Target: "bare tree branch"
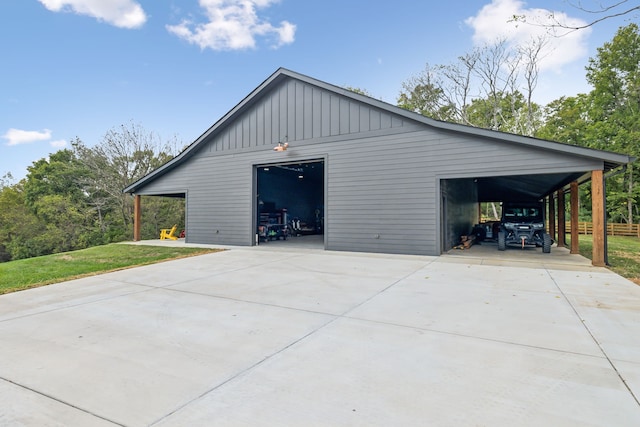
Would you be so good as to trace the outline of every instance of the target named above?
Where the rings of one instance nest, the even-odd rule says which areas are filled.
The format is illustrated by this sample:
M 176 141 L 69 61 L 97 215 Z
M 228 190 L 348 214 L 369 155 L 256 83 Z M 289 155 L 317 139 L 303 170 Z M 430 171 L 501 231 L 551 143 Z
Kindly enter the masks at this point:
M 568 25 L 557 18 L 555 12 L 550 12 L 547 16 L 551 22 L 547 23 L 534 22 L 531 18 L 523 14 L 513 16 L 510 22 L 520 22 L 553 30 L 559 29 L 568 30 L 567 32 L 555 35 L 561 37 L 576 31 L 586 29 L 606 20 L 613 19 L 628 15 L 640 10 L 640 5 L 633 5 L 636 1 L 626 0 L 622 0 L 608 5 L 601 5 L 596 9 L 591 9 L 584 7 L 581 1 L 574 3 L 570 1 L 566 1 L 570 6 L 585 13 L 593 15 L 601 15 L 601 16 L 588 22 L 583 25 Z

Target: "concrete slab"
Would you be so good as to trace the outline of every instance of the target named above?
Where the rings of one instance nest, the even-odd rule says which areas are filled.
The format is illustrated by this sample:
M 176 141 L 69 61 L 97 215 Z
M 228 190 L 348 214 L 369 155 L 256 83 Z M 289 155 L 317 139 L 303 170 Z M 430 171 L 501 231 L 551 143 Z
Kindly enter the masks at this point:
M 0 425 L 38 426 L 45 425 L 204 426 L 213 425 L 479 425 L 640 426 L 640 359 L 638 351 L 640 288 L 607 270 L 565 263 L 526 263 L 491 265 L 482 257 L 426 257 L 345 253 L 262 245 L 257 248 L 232 248 L 224 252 L 163 263 L 0 296 Z
M 626 384 L 635 396 L 640 396 L 640 364 L 636 363 L 620 361 L 615 361 L 615 367 L 618 371 L 624 380 Z
M 277 273 L 266 273 L 263 267 L 257 267 L 240 272 L 230 273 L 217 276 L 215 281 L 207 280 L 199 280 L 171 286 L 171 289 L 179 290 L 207 295 L 309 311 L 340 315 L 365 299 L 374 295 L 389 285 L 389 279 L 380 278 L 342 277 L 330 274 L 317 272 L 313 273 L 305 272 L 287 267 L 280 267 Z
M 207 391 L 211 384 L 220 384 L 293 343 L 327 322 L 330 318 L 323 315 L 256 304 L 249 304 L 181 292 L 157 289 L 149 292 L 130 294 L 117 299 L 104 300 L 0 323 L 0 336 L 4 344 L 0 349 L 0 377 L 64 402 L 72 402 L 73 406 L 124 425 L 147 425 L 167 412 Z
M 513 345 L 473 338 L 431 332 L 399 326 L 346 319 L 340 319 L 244 375 L 237 377 L 223 388 L 218 388 L 160 422 L 158 426 L 182 426 L 205 425 L 212 420 L 219 425 L 279 426 L 286 425 L 342 426 L 439 425 L 535 426 L 546 425 L 632 425 L 640 421 L 637 405 L 604 359 Z
M 610 358 L 640 364 L 640 340 L 631 337 L 640 337 L 640 301 L 638 297 L 639 286 L 617 275 L 600 272 L 581 273 L 577 272 L 555 271 L 551 273 L 585 325 L 596 338 L 599 344 Z
M 117 297 L 127 294 L 149 290 L 146 286 L 136 286 L 108 279 L 104 275 L 100 275 L 61 283 L 51 286 L 36 288 L 25 291 L 2 295 L 0 301 L 0 321 L 16 318 L 59 309 Z
M 351 312 L 350 317 L 468 336 L 530 346 L 597 356 L 601 355 L 601 351 L 571 307 L 545 271 L 506 267 L 472 266 L 465 268 L 446 263 L 440 263 L 421 270 L 419 274 L 399 282 L 395 286 Z
M 50 396 L 43 395 L 36 391 L 28 389 L 1 379 L 0 382 L 0 426 L 57 426 L 61 427 L 72 426 L 101 427 L 114 427 L 113 423 L 76 408 L 67 402 L 58 401 Z
M 115 272 L 109 274 L 109 279 L 123 283 L 138 284 L 146 286 L 159 287 L 168 286 L 200 279 L 205 279 L 223 273 L 250 268 L 254 266 L 267 265 L 281 260 L 281 255 L 267 253 L 260 257 L 247 257 L 241 251 L 226 251 L 222 254 L 218 253 L 207 254 L 196 257 L 185 258 L 169 262 L 165 262 L 137 268 L 133 274 L 131 270 L 123 270 Z
M 171 285 L 172 289 L 259 303 L 339 315 L 377 294 L 401 277 L 405 276 L 424 266 L 430 260 L 423 257 L 399 257 L 391 259 L 378 256 L 346 256 L 332 253 L 290 254 L 283 258 L 281 253 L 276 254 L 270 253 L 258 258 L 263 261 L 259 264 L 247 263 L 246 268 L 233 270 L 216 276 L 214 281 L 211 277 Z M 219 258 L 231 257 L 230 253 L 220 254 Z
M 590 260 L 577 254 L 571 254 L 569 249 L 562 247 L 553 246 L 550 254 L 544 254 L 540 248 L 530 247 L 521 248 L 515 247 L 510 247 L 505 251 L 498 251 L 496 242 L 490 241 L 484 241 L 465 250 L 453 249 L 447 252 L 444 258 L 448 261 L 453 261 L 456 257 L 465 260 L 476 259 L 480 264 L 498 266 L 539 267 L 555 269 L 585 271 L 585 269 L 595 269 L 602 270 L 598 267 L 592 267 Z

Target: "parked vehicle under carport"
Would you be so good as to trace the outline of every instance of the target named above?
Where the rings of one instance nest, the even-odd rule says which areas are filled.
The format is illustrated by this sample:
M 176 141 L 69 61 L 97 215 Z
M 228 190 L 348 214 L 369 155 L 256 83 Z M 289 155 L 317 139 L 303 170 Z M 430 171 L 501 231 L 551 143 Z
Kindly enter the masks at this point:
M 551 236 L 546 232 L 544 216 L 544 204 L 541 202 L 503 202 L 500 230 L 498 233 L 498 249 L 502 251 L 506 250 L 507 246 L 518 246 L 524 249 L 527 246 L 531 246 L 542 247 L 543 253 L 550 253 L 552 241 Z

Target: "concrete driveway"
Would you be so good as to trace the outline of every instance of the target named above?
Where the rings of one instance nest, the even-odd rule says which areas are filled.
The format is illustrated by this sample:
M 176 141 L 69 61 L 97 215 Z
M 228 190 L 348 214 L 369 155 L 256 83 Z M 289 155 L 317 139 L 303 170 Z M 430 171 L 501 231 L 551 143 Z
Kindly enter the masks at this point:
M 605 269 L 592 268 L 577 255 L 572 261 L 540 262 L 531 257 L 516 260 L 459 254 L 431 257 L 341 253 L 273 245 L 269 247 L 235 248 L 224 252 L 142 267 L 0 296 L 0 425 L 17 426 L 541 426 L 640 426 L 640 287 Z

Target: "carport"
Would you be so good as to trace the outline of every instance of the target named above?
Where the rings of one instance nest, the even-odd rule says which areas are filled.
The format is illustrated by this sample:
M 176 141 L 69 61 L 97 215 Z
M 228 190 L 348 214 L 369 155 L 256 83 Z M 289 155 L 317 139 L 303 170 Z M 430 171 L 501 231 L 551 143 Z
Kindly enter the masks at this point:
M 589 185 L 592 196 L 593 247 L 592 262 L 594 266 L 605 266 L 607 262 L 606 231 L 606 206 L 605 181 L 608 177 L 607 172 L 611 175 L 625 168 L 627 163 L 634 159 L 619 154 L 562 145 L 562 150 L 573 155 L 596 154 L 601 159 L 602 169 L 572 171 L 570 166 L 563 172 L 554 171 L 549 173 L 502 174 L 498 171 L 476 174 L 472 177 L 465 173 L 463 178 L 449 177 L 441 180 L 441 193 L 449 197 L 443 197 L 441 204 L 442 238 L 444 242 L 464 233 L 470 225 L 469 218 L 480 219 L 481 215 L 479 211 L 480 203 L 487 202 L 526 201 L 544 201 L 547 207 L 547 216 L 548 232 L 559 247 L 566 247 L 566 222 L 570 222 L 571 226 L 569 232 L 571 239 L 570 254 L 579 254 L 578 213 L 579 215 L 578 190 L 580 185 Z M 569 216 L 565 209 L 565 200 L 569 198 Z M 549 141 L 538 141 L 542 146 Z M 445 242 L 443 249 L 448 249 Z
M 575 200 L 575 206 L 572 205 L 570 219 L 573 224 L 578 222 L 578 182 L 586 183 L 590 181 L 592 185 L 592 191 L 597 191 L 593 184 L 599 182 L 593 180 L 589 174 L 577 173 L 558 174 L 520 175 L 497 176 L 444 180 L 441 185 L 448 190 L 454 188 L 467 187 L 472 186 L 476 188 L 478 210 L 482 202 L 531 201 L 544 201 L 548 207 L 547 222 L 549 226 L 548 232 L 557 243 L 558 247 L 565 247 L 565 233 L 564 226 L 566 219 L 564 196 L 565 192 L 569 192 L 571 200 Z M 450 233 L 453 237 L 446 236 L 449 242 L 469 228 L 468 221 L 455 220 L 456 212 L 462 212 L 466 215 L 473 213 L 475 218 L 480 218 L 481 214 L 473 212 L 469 209 L 465 210 L 446 200 L 442 217 L 447 224 L 442 231 L 446 233 Z M 605 266 L 606 248 L 603 246 L 596 251 L 598 226 L 594 220 L 594 253 L 593 264 L 599 266 Z M 578 231 L 572 227 L 571 242 L 571 253 L 578 253 Z M 607 229 L 604 223 L 604 204 L 601 200 L 599 206 L 594 199 L 593 209 L 600 209 L 602 213 L 602 232 Z M 464 228 L 450 226 L 453 217 L 454 222 Z M 557 231 L 556 239 L 556 223 L 560 226 Z M 443 250 L 451 245 L 445 244 Z M 604 246 L 604 240 L 600 243 Z

